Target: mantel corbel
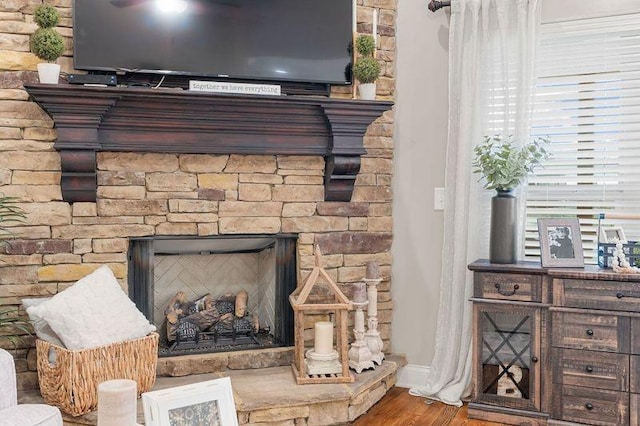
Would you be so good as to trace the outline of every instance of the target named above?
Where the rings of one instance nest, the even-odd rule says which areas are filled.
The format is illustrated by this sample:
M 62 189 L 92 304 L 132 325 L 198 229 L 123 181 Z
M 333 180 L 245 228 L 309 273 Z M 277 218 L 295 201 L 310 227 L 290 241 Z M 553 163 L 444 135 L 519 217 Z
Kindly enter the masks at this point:
M 60 152 L 62 164 L 61 186 L 64 201 L 96 201 L 97 181 L 96 151 L 180 153 L 296 155 L 321 155 L 325 157 L 325 201 L 350 201 L 361 158 L 366 152 L 363 145 L 363 137 L 369 125 L 392 106 L 392 102 L 381 102 L 295 96 L 266 97 L 258 96 L 217 94 L 171 90 L 86 87 L 82 86 L 33 84 L 24 86 L 28 93 L 54 120 L 58 138 L 53 146 Z

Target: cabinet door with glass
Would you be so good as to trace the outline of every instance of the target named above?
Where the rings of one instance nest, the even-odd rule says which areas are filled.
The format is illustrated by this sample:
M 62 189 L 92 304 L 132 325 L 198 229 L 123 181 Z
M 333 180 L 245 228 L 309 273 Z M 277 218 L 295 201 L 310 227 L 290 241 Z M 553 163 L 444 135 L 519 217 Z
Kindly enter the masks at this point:
M 475 321 L 473 369 L 474 379 L 474 402 L 519 409 L 540 411 L 541 406 L 541 362 L 541 310 L 538 306 L 510 303 L 480 302 L 474 301 L 474 311 Z

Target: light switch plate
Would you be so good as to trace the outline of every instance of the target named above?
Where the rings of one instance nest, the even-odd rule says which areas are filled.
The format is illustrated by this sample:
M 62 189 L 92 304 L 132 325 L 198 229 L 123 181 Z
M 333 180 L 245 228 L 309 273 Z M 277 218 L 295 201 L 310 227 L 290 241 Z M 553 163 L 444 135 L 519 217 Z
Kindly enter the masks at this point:
M 437 211 L 444 211 L 445 203 L 445 189 L 441 187 L 438 187 L 434 188 L 434 210 Z

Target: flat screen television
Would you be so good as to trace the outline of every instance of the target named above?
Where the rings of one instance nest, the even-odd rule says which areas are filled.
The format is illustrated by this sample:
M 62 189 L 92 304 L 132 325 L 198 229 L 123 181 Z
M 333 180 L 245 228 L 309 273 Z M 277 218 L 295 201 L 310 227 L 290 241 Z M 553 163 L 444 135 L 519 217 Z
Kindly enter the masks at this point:
M 171 74 L 271 81 L 284 81 L 331 84 L 351 84 L 352 0 L 74 0 L 73 12 L 74 38 L 74 67 L 79 70 Z

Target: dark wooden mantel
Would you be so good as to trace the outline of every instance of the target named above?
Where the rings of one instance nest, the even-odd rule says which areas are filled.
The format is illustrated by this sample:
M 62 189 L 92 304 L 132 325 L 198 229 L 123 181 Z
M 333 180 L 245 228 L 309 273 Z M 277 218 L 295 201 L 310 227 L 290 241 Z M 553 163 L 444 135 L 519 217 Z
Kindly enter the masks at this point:
M 113 88 L 33 84 L 24 86 L 31 96 L 54 120 L 58 138 L 54 146 L 60 153 L 62 165 L 62 191 L 64 201 L 96 201 L 96 151 L 224 154 L 321 155 L 325 157 L 325 201 L 350 201 L 360 164 L 360 156 L 364 154 L 363 137 L 368 126 L 392 106 L 392 102 L 351 100 L 315 97 L 287 96 L 256 96 L 215 94 L 168 89 Z

